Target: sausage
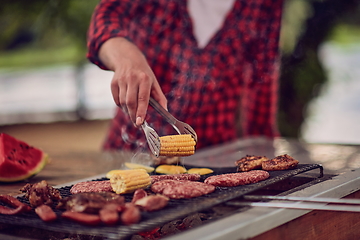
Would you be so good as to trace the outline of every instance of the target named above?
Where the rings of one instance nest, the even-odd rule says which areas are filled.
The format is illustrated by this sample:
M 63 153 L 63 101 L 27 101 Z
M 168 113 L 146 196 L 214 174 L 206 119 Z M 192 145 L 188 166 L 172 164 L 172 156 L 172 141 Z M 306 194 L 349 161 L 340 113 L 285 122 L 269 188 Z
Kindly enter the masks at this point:
M 83 213 L 80 212 L 64 211 L 61 216 L 66 219 L 72 220 L 81 224 L 94 226 L 100 224 L 101 220 L 99 215 Z
M 169 198 L 165 196 L 158 194 L 157 195 L 153 195 L 147 196 L 136 201 L 135 204 L 135 205 L 140 206 L 141 209 L 149 212 L 159 210 L 163 208 L 168 204 Z
M 57 219 L 57 215 L 56 214 L 52 209 L 50 206 L 44 204 L 37 207 L 35 209 L 36 214 L 44 221 L 47 222 L 53 221 Z
M 135 204 L 131 203 L 127 203 L 126 205 L 126 209 L 124 211 L 121 215 L 121 220 L 123 224 L 128 225 L 134 224 L 139 222 L 141 218 L 141 213 L 139 209 Z
M 31 209 L 30 206 L 27 205 L 21 202 L 16 198 L 9 195 L 0 195 L 0 202 L 1 202 L 10 206 L 11 208 L 4 206 L 0 206 L 0 214 L 13 215 L 28 211 L 32 210 Z
M 147 192 L 143 189 L 138 189 L 134 192 L 133 197 L 131 202 L 134 203 L 138 200 L 147 196 Z
M 118 210 L 119 205 L 110 203 L 111 204 L 106 204 L 99 212 L 99 214 L 101 221 L 107 225 L 113 225 L 117 223 L 119 221 L 119 217 Z

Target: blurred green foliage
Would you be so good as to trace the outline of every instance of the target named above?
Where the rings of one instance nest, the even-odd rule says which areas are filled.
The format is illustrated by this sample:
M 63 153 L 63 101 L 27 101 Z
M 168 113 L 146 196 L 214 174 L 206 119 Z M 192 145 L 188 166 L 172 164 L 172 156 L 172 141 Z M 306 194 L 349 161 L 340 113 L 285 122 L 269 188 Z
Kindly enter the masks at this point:
M 360 2 L 356 0 L 285 0 L 281 37 L 282 57 L 282 69 L 280 78 L 279 101 L 279 110 L 278 121 L 281 134 L 286 137 L 300 137 L 300 131 L 302 124 L 307 116 L 307 107 L 309 102 L 314 98 L 318 96 L 318 89 L 327 81 L 327 75 L 323 68 L 318 55 L 319 46 L 326 41 L 335 41 L 342 44 L 349 43 L 355 41 L 359 38 L 360 8 Z
M 3 31 L 0 37 L 0 68 L 16 68 L 37 67 L 51 64 L 68 63 L 77 64 L 86 61 L 85 55 L 86 51 L 86 34 L 92 13 L 99 0 L 2 0 L 0 7 L 0 26 Z

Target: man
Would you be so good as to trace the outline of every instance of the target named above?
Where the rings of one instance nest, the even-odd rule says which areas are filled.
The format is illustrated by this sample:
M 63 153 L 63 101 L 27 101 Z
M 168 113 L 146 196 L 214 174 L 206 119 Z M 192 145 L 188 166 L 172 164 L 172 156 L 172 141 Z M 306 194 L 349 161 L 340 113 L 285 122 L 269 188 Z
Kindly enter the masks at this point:
M 282 6 L 282 0 L 165 0 L 102 0 L 96 8 L 89 28 L 88 47 L 88 58 L 101 68 L 114 71 L 114 76 L 111 83 L 111 90 L 115 102 L 119 107 L 111 125 L 104 149 L 135 149 L 146 144 L 144 134 L 139 127 L 145 119 L 161 136 L 176 133 L 152 108 L 147 109 L 150 95 L 178 119 L 191 125 L 197 133 L 198 137 L 197 149 L 234 140 L 240 137 L 256 136 L 260 135 L 271 137 L 278 136 L 276 121 L 279 66 L 279 40 Z

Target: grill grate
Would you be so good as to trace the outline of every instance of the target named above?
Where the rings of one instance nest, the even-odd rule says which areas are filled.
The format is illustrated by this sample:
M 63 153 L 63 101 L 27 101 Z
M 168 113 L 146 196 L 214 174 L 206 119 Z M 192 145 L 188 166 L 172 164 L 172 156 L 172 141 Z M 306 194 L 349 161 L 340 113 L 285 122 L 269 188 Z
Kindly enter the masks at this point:
M 5 224 L 18 225 L 32 227 L 70 234 L 80 234 L 97 236 L 112 239 L 123 239 L 139 232 L 151 230 L 173 220 L 181 218 L 191 214 L 197 212 L 210 208 L 216 205 L 244 195 L 301 173 L 316 169 L 320 169 L 320 177 L 323 177 L 323 169 L 321 165 L 315 164 L 299 164 L 296 169 L 280 171 L 270 171 L 270 178 L 266 180 L 253 184 L 235 187 L 218 187 L 213 193 L 195 198 L 189 199 L 184 199 L 170 200 L 168 206 L 158 211 L 149 213 L 142 211 L 142 218 L 140 223 L 129 226 L 120 225 L 114 226 L 107 226 L 103 225 L 95 226 L 85 226 L 59 217 L 56 221 L 49 223 L 43 222 L 34 212 L 26 213 L 19 215 L 1 215 L 0 222 Z M 234 172 L 234 168 L 220 168 L 214 170 L 213 175 Z M 70 196 L 70 186 L 59 188 L 62 197 Z M 19 200 L 28 204 L 28 200 L 23 197 L 19 197 Z M 126 201 L 131 201 L 132 195 L 125 195 Z M 58 216 L 63 210 L 54 209 Z M 206 175 L 203 179 L 210 175 Z M 95 179 L 98 180 L 105 180 L 103 179 Z

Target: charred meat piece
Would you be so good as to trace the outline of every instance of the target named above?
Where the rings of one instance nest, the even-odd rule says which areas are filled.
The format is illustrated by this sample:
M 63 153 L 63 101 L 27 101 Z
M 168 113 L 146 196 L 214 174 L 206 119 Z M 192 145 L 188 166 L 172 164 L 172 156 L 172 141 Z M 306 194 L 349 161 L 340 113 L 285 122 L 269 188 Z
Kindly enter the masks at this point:
M 125 204 L 125 200 L 124 196 L 109 192 L 102 192 L 100 193 L 78 193 L 62 199 L 58 204 L 57 208 L 64 209 L 75 212 L 94 213 L 98 213 L 105 205 L 110 203 L 115 204 L 120 207 Z
M 77 183 L 71 187 L 70 192 L 70 193 L 74 194 L 86 192 L 113 192 L 111 185 L 109 180 L 106 180 L 102 181 L 93 181 L 81 182 Z
M 283 170 L 292 169 L 296 167 L 298 165 L 299 161 L 286 154 L 282 155 L 281 155 L 269 160 L 262 162 L 262 169 L 268 171 Z
M 30 204 L 32 207 L 36 207 L 44 204 L 47 205 L 51 205 L 53 202 L 61 199 L 61 196 L 59 190 L 54 188 L 48 184 L 44 179 L 43 181 L 33 184 L 28 183 L 22 188 L 19 190 L 25 193 L 25 197 L 29 200 Z
M 151 190 L 155 193 L 159 193 L 173 199 L 191 198 L 200 196 L 213 192 L 216 188 L 212 185 L 207 184 L 202 182 L 191 181 L 185 180 L 163 180 L 161 181 L 155 182 L 155 183 L 151 185 Z
M 168 204 L 169 198 L 165 196 L 158 194 L 154 195 L 150 195 L 142 198 L 136 201 L 135 204 L 141 208 L 141 210 L 147 211 L 149 212 L 159 210 L 163 208 Z
M 268 160 L 268 158 L 264 156 L 256 156 L 246 155 L 246 156 L 236 161 L 235 164 L 237 167 L 237 171 L 240 172 L 245 172 L 257 169 L 261 169 L 262 167 L 262 162 Z
M 270 176 L 268 172 L 261 170 L 251 170 L 253 171 L 245 172 L 231 173 L 212 176 L 209 177 L 205 179 L 204 183 L 206 183 L 214 186 L 223 187 L 231 187 L 249 184 L 258 182 L 266 179 Z

